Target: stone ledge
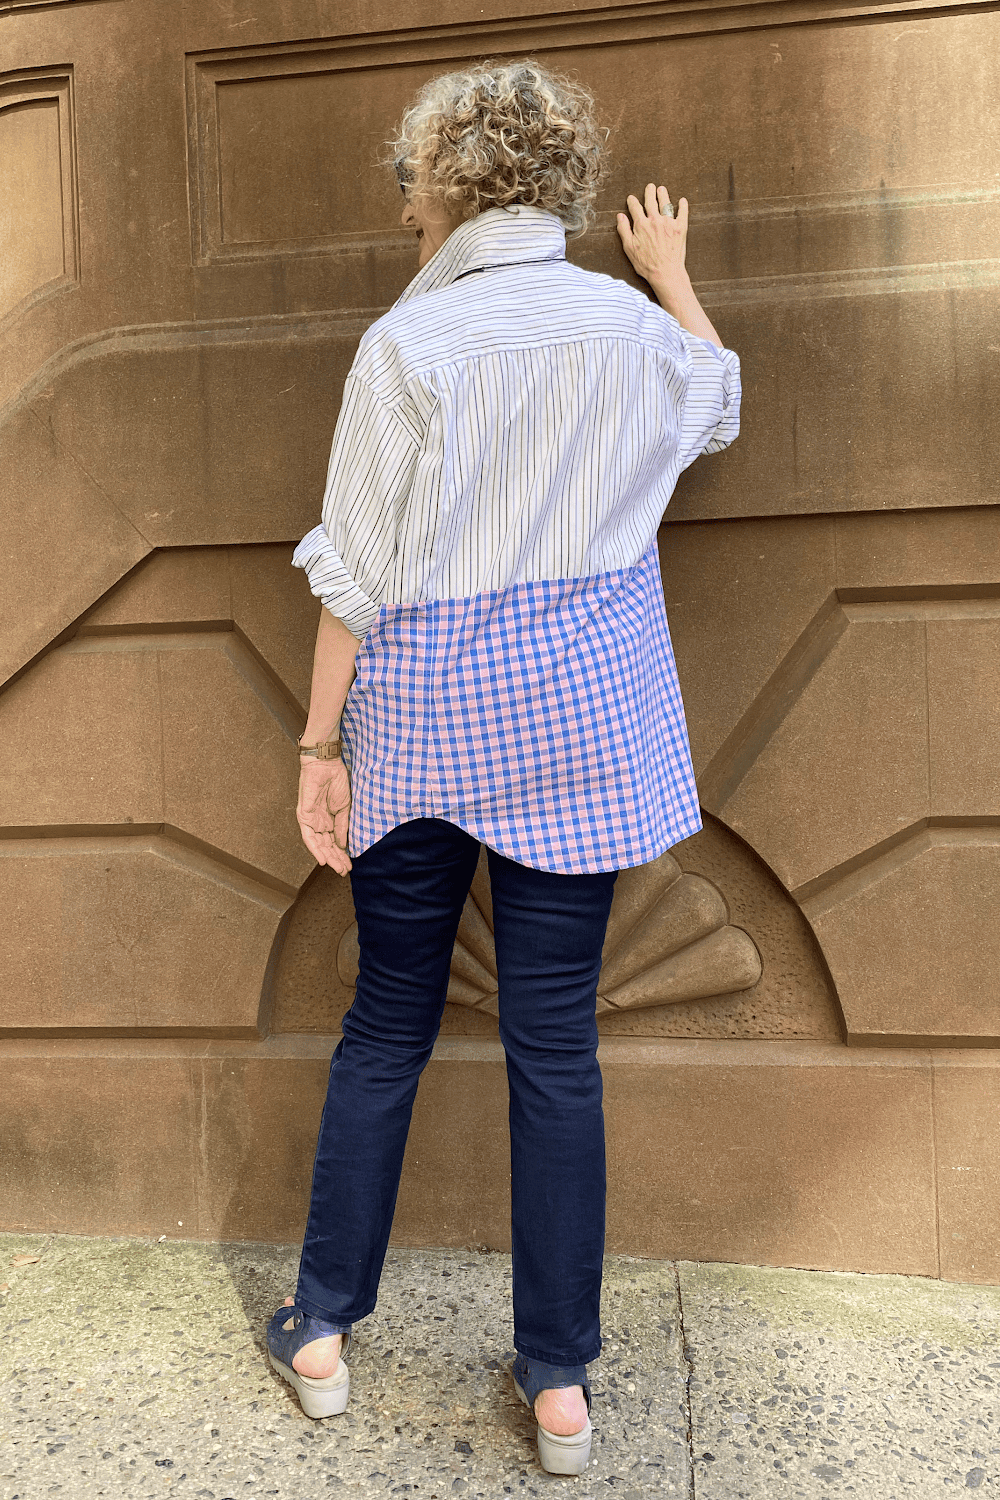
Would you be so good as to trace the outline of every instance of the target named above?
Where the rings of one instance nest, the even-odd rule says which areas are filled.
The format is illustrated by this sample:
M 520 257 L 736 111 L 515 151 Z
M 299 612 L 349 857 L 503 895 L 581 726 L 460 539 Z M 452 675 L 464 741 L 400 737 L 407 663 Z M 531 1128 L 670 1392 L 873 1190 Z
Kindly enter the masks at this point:
M 876 1045 L 852 1048 L 833 1042 L 621 1037 L 602 1037 L 598 1053 L 603 1066 L 771 1067 L 775 1066 L 921 1068 L 936 1065 L 1000 1068 L 1000 1049 L 972 1047 L 962 1049 Z M 269 1060 L 318 1059 L 329 1060 L 341 1034 L 288 1033 L 261 1038 L 133 1037 L 13 1037 L 0 1039 L 0 1068 L 5 1058 L 148 1058 Z M 503 1046 L 498 1038 L 447 1036 L 436 1041 L 431 1063 L 504 1062 Z
M 607 1038 L 602 1045 L 609 1160 L 608 1250 L 632 1255 L 938 1276 L 984 1282 L 1000 1280 L 1000 1253 L 988 1228 L 1000 1189 L 1000 1055 L 981 1051 L 851 1049 L 825 1043 L 764 1043 Z M 0 1045 L 0 1128 L 8 1145 L 0 1171 L 4 1226 L 19 1230 L 160 1235 L 183 1223 L 194 1238 L 287 1242 L 302 1233 L 315 1139 L 335 1037 L 296 1035 L 258 1040 L 23 1038 Z M 417 1099 L 394 1228 L 395 1244 L 505 1248 L 510 1244 L 506 1079 L 501 1045 L 493 1039 L 443 1038 L 424 1075 Z

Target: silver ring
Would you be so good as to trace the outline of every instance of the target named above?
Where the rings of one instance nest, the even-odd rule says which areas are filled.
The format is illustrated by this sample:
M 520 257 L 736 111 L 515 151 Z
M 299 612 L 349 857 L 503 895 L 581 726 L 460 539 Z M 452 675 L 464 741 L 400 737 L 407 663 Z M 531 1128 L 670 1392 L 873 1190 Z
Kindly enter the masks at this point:
M 666 212 L 669 217 L 674 218 L 674 210 L 672 204 L 668 203 Z

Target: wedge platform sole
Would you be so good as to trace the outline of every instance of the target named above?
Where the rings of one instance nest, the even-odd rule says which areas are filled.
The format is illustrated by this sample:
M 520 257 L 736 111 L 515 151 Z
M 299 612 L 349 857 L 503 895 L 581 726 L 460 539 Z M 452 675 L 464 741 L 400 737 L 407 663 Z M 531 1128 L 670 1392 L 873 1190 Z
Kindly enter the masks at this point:
M 348 1405 L 350 1384 L 348 1368 L 343 1360 L 339 1361 L 337 1369 L 331 1377 L 319 1379 L 302 1376 L 279 1360 L 269 1350 L 269 1360 L 274 1370 L 296 1390 L 303 1412 L 310 1418 L 321 1419 L 343 1413 Z
M 540 1462 L 547 1473 L 563 1475 L 578 1475 L 583 1473 L 590 1459 L 592 1443 L 592 1428 L 589 1418 L 586 1427 L 576 1434 L 561 1436 L 550 1432 L 539 1423 L 537 1429 L 537 1443 Z M 529 1405 L 526 1395 L 522 1388 L 515 1381 L 515 1389 L 520 1399 L 525 1405 Z

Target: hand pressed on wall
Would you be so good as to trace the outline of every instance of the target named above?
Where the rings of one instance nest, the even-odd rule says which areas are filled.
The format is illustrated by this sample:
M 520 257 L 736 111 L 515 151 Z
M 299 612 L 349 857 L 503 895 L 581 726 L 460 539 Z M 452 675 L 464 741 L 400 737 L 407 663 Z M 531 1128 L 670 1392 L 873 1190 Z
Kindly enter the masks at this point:
M 659 303 L 685 330 L 722 348 L 723 342 L 701 305 L 695 293 L 685 264 L 688 223 L 688 201 L 681 197 L 675 219 L 667 188 L 650 183 L 646 186 L 643 204 L 634 194 L 627 197 L 628 212 L 617 215 L 617 228 L 624 250 L 636 272 L 647 280 Z
M 653 285 L 670 285 L 673 281 L 686 278 L 685 256 L 688 225 L 688 200 L 681 197 L 675 219 L 667 188 L 648 183 L 645 190 L 643 204 L 634 194 L 627 197 L 628 214 L 618 213 L 617 227 L 625 252 L 637 273 Z
M 325 760 L 303 757 L 300 763 L 299 793 L 296 813 L 303 841 L 318 863 L 328 865 L 343 877 L 353 867 L 347 851 L 351 798 L 350 775 L 342 759 Z

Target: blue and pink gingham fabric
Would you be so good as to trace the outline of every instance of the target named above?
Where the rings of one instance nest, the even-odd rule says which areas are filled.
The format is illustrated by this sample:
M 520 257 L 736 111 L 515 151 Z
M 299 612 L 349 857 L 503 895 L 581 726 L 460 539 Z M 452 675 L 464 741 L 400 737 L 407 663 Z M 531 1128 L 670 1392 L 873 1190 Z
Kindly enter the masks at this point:
M 349 853 L 356 857 L 399 823 L 426 816 L 447 819 L 506 856 L 533 868 L 577 873 L 605 871 L 646 863 L 702 826 L 654 541 L 636 565 L 586 577 L 522 582 L 473 595 L 382 606 L 358 653 L 357 674 L 343 713 L 342 736 L 353 779 Z

